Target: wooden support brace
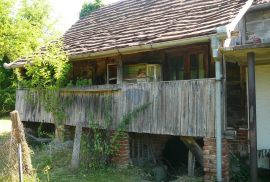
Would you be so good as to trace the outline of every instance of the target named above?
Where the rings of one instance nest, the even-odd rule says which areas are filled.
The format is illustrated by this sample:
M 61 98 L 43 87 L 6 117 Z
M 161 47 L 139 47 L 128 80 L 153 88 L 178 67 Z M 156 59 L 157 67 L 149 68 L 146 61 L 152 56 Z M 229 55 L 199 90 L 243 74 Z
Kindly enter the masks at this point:
M 186 145 L 196 158 L 203 168 L 204 165 L 203 162 L 203 152 L 201 148 L 194 139 L 193 137 L 185 136 L 181 136 L 180 138 L 182 142 Z

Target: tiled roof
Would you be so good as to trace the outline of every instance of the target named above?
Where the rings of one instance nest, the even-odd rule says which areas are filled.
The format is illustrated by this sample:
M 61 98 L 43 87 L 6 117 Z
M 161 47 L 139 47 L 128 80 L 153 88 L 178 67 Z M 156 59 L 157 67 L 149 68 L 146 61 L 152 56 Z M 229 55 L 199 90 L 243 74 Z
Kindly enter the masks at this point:
M 157 43 L 207 35 L 215 33 L 215 28 L 230 23 L 245 3 L 245 0 L 122 0 L 122 1 L 100 9 L 94 12 L 85 18 L 78 21 L 64 34 L 65 45 L 70 54 L 74 55 L 97 52 L 119 48 L 123 48 L 141 45 Z
M 116 3 L 100 9 L 94 12 L 88 16 L 76 22 L 64 35 L 64 45 L 70 56 L 75 56 L 111 50 L 118 48 L 126 48 L 134 46 L 149 45 L 188 38 L 206 36 L 215 33 L 215 28 L 229 24 L 235 17 L 247 0 L 123 0 Z M 23 59 L 6 65 L 7 68 L 20 67 L 26 62 Z M 270 3 L 270 0 L 254 0 L 253 5 L 260 5 L 266 3 Z
M 270 0 L 255 0 L 253 4 L 256 5 L 267 3 L 270 3 Z

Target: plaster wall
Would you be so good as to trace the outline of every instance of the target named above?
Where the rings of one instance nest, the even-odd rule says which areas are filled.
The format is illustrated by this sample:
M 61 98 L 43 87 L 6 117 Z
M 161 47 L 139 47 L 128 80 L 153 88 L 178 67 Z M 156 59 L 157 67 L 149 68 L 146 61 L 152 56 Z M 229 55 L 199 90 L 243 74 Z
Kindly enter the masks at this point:
M 257 148 L 258 150 L 265 149 L 270 149 L 270 65 L 259 65 L 255 67 L 256 79 L 256 104 L 257 112 L 256 110 L 257 116 Z M 269 168 L 269 160 L 266 158 L 258 158 L 258 167 Z

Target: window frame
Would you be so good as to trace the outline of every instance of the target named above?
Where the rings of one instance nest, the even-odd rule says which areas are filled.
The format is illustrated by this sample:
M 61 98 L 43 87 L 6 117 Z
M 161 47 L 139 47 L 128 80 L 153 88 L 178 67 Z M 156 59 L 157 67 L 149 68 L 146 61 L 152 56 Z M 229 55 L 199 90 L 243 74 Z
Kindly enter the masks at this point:
M 180 56 L 178 57 L 183 56 L 184 62 L 184 79 L 182 80 L 187 80 L 191 79 L 191 73 L 190 56 L 194 54 L 199 55 L 199 54 L 203 54 L 203 62 L 204 72 L 204 76 L 203 78 L 199 78 L 199 74 L 198 73 L 198 78 L 193 78 L 195 79 L 199 79 L 208 78 L 209 76 L 209 49 L 208 45 L 200 45 L 198 46 L 188 46 L 181 48 L 170 50 L 165 51 L 165 63 L 164 68 L 165 68 L 163 73 L 165 76 L 164 78 L 168 81 L 173 80 L 171 75 L 172 75 L 171 71 L 172 71 L 171 67 L 170 58 Z M 180 79 L 175 79 L 178 80 Z

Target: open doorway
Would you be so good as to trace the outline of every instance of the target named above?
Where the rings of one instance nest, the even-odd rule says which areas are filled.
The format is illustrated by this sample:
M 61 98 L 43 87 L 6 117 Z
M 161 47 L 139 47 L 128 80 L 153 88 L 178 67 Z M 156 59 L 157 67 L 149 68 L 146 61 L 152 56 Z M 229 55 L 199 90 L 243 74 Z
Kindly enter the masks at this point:
M 170 179 L 174 179 L 175 177 L 184 175 L 184 176 L 188 174 L 188 156 L 189 150 L 187 146 L 180 140 L 179 136 L 172 136 L 166 143 L 164 149 L 162 153 L 162 158 L 163 162 L 167 167 L 168 171 L 168 175 Z M 195 176 L 202 176 L 203 174 L 203 169 L 200 164 L 197 161 L 195 164 Z M 196 142 L 201 146 L 203 145 L 203 141 L 201 139 L 197 139 Z

